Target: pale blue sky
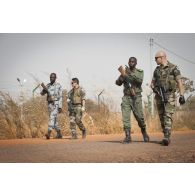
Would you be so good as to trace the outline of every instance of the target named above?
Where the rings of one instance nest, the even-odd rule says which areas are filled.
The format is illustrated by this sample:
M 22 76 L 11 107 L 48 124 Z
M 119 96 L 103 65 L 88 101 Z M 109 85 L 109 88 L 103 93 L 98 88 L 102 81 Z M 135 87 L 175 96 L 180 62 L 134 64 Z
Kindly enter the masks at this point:
M 26 79 L 25 88 L 31 94 L 32 89 L 36 86 L 32 77 L 27 73 L 30 73 L 46 83 L 49 81 L 49 73 L 56 72 L 58 77 L 58 81 L 62 84 L 63 88 L 69 88 L 69 82 L 66 70 L 68 68 L 72 73 L 72 77 L 78 77 L 82 85 L 85 89 L 89 98 L 94 98 L 101 89 L 105 89 L 104 97 L 111 96 L 117 104 L 121 101 L 122 91 L 122 87 L 117 87 L 114 83 L 119 74 L 117 69 L 120 64 L 127 64 L 129 57 L 133 56 L 137 57 L 138 61 L 137 67 L 143 69 L 145 74 L 144 83 L 151 81 L 150 52 L 149 41 L 150 37 L 167 48 L 192 61 L 195 61 L 195 34 L 0 34 L 0 90 L 9 91 L 15 98 L 21 91 L 16 79 L 18 76 L 21 80 Z M 171 62 L 179 65 L 182 74 L 194 80 L 195 65 L 185 61 L 168 52 L 167 53 L 168 57 Z M 154 45 L 153 50 L 154 53 L 161 48 Z M 153 55 L 153 69 L 156 67 Z

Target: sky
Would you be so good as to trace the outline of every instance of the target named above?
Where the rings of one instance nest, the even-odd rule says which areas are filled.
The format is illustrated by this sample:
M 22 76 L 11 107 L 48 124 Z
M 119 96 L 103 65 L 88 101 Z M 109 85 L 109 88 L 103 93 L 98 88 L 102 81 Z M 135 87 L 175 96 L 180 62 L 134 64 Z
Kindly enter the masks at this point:
M 41 82 L 49 83 L 49 74 L 53 72 L 57 73 L 58 80 L 64 89 L 70 90 L 70 77 L 78 77 L 81 85 L 86 91 L 88 98 L 96 99 L 99 92 L 104 90 L 102 98 L 112 98 L 114 102 L 118 105 L 120 104 L 122 95 L 122 87 L 115 86 L 115 81 L 119 75 L 118 69 L 119 65 L 126 65 L 130 56 L 135 56 L 138 61 L 137 68 L 144 69 L 144 81 L 143 86 L 150 82 L 152 77 L 152 73 L 156 66 L 154 59 L 155 52 L 163 49 L 154 44 L 152 47 L 152 68 L 150 62 L 150 48 L 149 39 L 153 38 L 155 42 L 160 44 L 179 55 L 195 63 L 195 34 L 145 34 L 141 33 L 133 34 L 129 33 L 125 34 L 105 34 L 101 33 L 93 34 L 81 34 L 77 33 L 73 34 L 29 34 L 16 34 L 0 34 L 0 91 L 5 91 L 10 93 L 16 100 L 22 90 L 28 93 L 28 97 L 32 95 L 32 90 L 36 87 L 36 83 L 32 75 L 33 75 Z M 168 58 L 172 63 L 177 64 L 183 75 L 195 81 L 195 64 L 186 61 L 167 51 Z M 20 78 L 21 81 L 26 80 L 22 88 L 21 88 L 16 78 Z M 40 90 L 38 88 L 37 96 Z

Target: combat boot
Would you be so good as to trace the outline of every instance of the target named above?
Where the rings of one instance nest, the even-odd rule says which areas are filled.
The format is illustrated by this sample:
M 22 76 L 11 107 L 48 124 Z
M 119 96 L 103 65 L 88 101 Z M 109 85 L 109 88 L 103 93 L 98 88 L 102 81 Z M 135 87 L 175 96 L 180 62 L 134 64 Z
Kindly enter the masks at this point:
M 57 133 L 56 139 L 62 139 L 62 135 L 60 130 L 58 130 Z
M 71 132 L 71 139 L 78 139 L 76 132 Z
M 82 139 L 85 139 L 86 137 L 86 130 L 82 130 Z
M 164 137 L 162 141 L 162 143 L 164 146 L 168 146 L 170 144 L 171 140 L 170 139 L 170 134 L 171 136 L 170 130 L 166 129 L 162 132 L 164 133 Z
M 50 139 L 51 131 L 47 131 L 49 132 L 46 134 L 45 133 L 46 139 Z
M 149 142 L 149 137 L 147 133 L 145 128 L 141 129 L 141 131 L 143 136 L 144 142 Z
M 131 138 L 130 131 L 129 130 L 125 130 L 125 139 L 121 142 L 124 144 L 128 144 L 132 141 Z

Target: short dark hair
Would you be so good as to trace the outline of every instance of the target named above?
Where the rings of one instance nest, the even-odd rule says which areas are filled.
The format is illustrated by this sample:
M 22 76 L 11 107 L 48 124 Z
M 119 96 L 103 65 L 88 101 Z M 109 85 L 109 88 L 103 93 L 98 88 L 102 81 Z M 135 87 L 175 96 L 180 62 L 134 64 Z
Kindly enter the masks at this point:
M 50 76 L 50 78 L 53 74 L 56 78 L 57 77 L 56 73 L 51 73 Z
M 72 81 L 78 84 L 79 84 L 79 79 L 77 78 L 72 78 Z
M 132 59 L 136 61 L 137 63 L 137 59 L 135 57 L 131 57 L 130 56 L 129 61 Z

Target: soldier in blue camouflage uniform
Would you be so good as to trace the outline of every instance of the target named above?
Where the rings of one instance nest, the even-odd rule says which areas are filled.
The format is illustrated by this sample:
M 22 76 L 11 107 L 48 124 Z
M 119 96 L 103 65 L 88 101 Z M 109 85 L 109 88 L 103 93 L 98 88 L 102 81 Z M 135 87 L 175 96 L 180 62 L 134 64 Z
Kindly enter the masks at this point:
M 56 139 L 57 137 L 58 139 L 62 138 L 62 136 L 61 131 L 58 125 L 57 116 L 58 118 L 58 113 L 61 113 L 62 111 L 62 88 L 60 84 L 56 82 L 56 75 L 55 73 L 51 73 L 50 76 L 50 83 L 45 86 L 44 85 L 43 83 L 41 84 L 43 88 L 42 92 L 41 90 L 41 95 L 43 95 L 47 94 L 48 110 L 49 114 L 48 129 L 48 133 L 45 135 L 47 139 L 50 139 L 50 136 L 52 129 L 55 129 L 57 133 Z
M 72 138 L 73 139 L 77 139 L 76 126 L 77 124 L 82 133 L 82 138 L 85 139 L 86 137 L 86 129 L 82 121 L 82 116 L 84 111 L 85 113 L 85 91 L 79 86 L 79 82 L 78 78 L 73 78 L 71 84 L 72 84 L 72 88 L 68 93 L 68 98 L 67 100 L 68 104 L 68 108 L 70 120 L 70 127 Z
M 143 136 L 144 142 L 149 142 L 149 137 L 146 131 L 146 126 L 143 113 L 142 102 L 142 94 L 141 96 L 142 89 L 141 84 L 142 86 L 143 78 L 143 70 L 138 69 L 135 67 L 137 64 L 137 60 L 135 57 L 131 57 L 128 62 L 129 66 L 129 68 L 127 65 L 125 69 L 123 66 L 120 66 L 118 70 L 122 73 L 116 81 L 116 85 L 120 86 L 123 85 L 124 89 L 123 91 L 124 93 L 122 100 L 121 108 L 122 112 L 123 125 L 125 133 L 125 138 L 123 142 L 124 144 L 132 142 L 131 141 L 131 123 L 130 119 L 131 111 L 132 111 L 136 119 L 141 130 Z
M 175 93 L 178 86 L 180 95 L 179 101 L 181 105 L 185 103 L 184 92 L 184 90 L 181 79 L 181 75 L 180 71 L 177 66 L 171 63 L 167 60 L 166 53 L 163 51 L 158 51 L 155 56 L 155 60 L 157 64 L 158 65 L 154 71 L 153 78 L 151 84 L 151 86 L 156 95 L 155 96 L 157 108 L 160 120 L 164 135 L 162 142 L 163 145 L 168 146 L 170 143 L 170 139 L 173 120 L 172 117 L 174 113 L 175 109 L 176 95 Z

